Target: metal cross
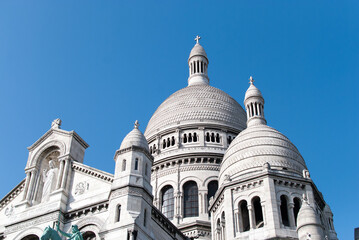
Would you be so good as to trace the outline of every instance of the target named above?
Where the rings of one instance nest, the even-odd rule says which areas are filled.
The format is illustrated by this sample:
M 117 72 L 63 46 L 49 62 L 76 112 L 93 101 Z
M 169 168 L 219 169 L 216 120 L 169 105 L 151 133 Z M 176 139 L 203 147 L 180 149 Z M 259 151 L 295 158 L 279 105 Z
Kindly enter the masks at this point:
M 252 85 L 254 81 L 253 77 L 251 75 L 249 79 L 250 81 L 251 86 Z
M 139 120 L 136 120 L 134 126 L 134 128 L 138 129 L 139 125 L 140 125 L 138 121 Z
M 195 39 L 194 39 L 197 43 L 198 45 L 199 43 L 199 39 L 200 41 L 201 37 L 197 35 Z

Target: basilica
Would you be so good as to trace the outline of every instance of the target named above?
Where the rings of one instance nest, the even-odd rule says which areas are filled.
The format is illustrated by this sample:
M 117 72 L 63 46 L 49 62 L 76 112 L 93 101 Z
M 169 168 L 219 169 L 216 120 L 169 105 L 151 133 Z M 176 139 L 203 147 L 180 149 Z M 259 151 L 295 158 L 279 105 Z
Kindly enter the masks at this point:
M 113 173 L 108 173 L 87 165 L 84 157 L 88 144 L 76 132 L 61 129 L 61 119 L 55 119 L 46 133 L 28 148 L 29 154 L 25 169 L 25 178 L 5 196 L 0 200 L 0 239 L 12 240 L 66 239 L 61 237 L 62 233 L 70 236 L 79 230 L 84 240 L 140 240 L 201 239 L 205 240 L 262 239 L 337 240 L 337 235 L 334 228 L 333 213 L 314 183 L 304 160 L 299 151 L 291 141 L 279 131 L 267 125 L 264 97 L 251 76 L 248 89 L 244 94 L 244 108 L 228 94 L 210 85 L 208 73 L 209 59 L 197 36 L 195 45 L 191 50 L 188 60 L 189 72 L 188 85 L 169 96 L 157 109 L 142 132 L 137 121 L 114 153 L 115 168 Z

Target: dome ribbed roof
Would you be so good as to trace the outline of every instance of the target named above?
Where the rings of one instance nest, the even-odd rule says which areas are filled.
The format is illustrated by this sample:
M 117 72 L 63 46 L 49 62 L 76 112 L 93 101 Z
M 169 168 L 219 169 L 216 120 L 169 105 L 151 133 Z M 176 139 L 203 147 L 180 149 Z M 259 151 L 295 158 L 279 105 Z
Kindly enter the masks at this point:
M 208 61 L 207 55 L 203 47 L 202 47 L 198 42 L 192 49 L 190 53 L 189 59 L 194 56 L 203 56 L 207 58 Z
M 303 201 L 300 209 L 297 216 L 297 229 L 307 225 L 314 225 L 321 226 L 321 222 L 319 217 L 318 215 L 312 206 L 311 206 L 307 203 L 309 202 Z
M 247 90 L 245 94 L 245 100 L 251 97 L 258 97 L 263 98 L 263 97 L 259 89 L 255 86 L 253 85 L 255 84 L 251 84 Z
M 302 170 L 307 169 L 303 158 L 297 149 L 288 138 L 278 131 L 266 125 L 262 124 L 249 127 L 240 133 L 232 142 L 226 152 L 223 159 L 219 175 L 219 185 L 223 183 L 224 179 L 228 177 L 233 180 L 239 176 L 248 175 L 262 170 L 264 164 L 268 163 L 272 169 L 280 170 L 285 172 L 302 176 Z
M 120 150 L 128 148 L 134 146 L 140 147 L 148 151 L 149 151 L 149 147 L 147 142 L 144 136 L 140 130 L 136 128 L 135 128 L 130 132 L 129 132 L 123 140 L 120 147 Z
M 223 91 L 208 85 L 195 85 L 184 88 L 176 92 L 169 97 L 161 104 L 153 115 L 148 124 L 144 135 L 148 138 L 165 129 L 186 124 L 202 124 L 211 123 L 223 126 L 231 127 L 240 130 L 244 129 L 246 125 L 246 114 L 242 107 L 231 97 Z

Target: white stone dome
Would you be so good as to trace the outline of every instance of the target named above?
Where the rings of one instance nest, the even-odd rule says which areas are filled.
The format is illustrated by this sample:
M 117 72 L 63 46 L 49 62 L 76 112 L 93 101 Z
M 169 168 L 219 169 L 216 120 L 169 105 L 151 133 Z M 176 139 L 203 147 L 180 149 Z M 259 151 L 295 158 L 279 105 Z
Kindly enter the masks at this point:
M 235 180 L 239 177 L 251 175 L 263 170 L 263 167 L 267 162 L 273 171 L 280 171 L 286 174 L 293 174 L 301 177 L 303 170 L 307 168 L 303 158 L 297 149 L 288 138 L 278 131 L 264 124 L 260 124 L 249 127 L 240 133 L 233 141 L 230 145 L 225 154 L 221 166 L 219 176 L 219 184 L 221 185 L 227 179 Z
M 253 97 L 259 98 L 263 98 L 262 94 L 258 88 L 253 84 L 251 84 L 247 90 L 245 94 L 245 101 L 250 98 Z
M 308 202 L 304 201 L 303 200 L 302 205 L 298 213 L 297 220 L 297 229 L 299 229 L 304 226 L 308 225 L 312 225 L 321 226 L 321 222 L 319 217 L 315 210 L 314 211 L 313 207 L 308 204 Z
M 135 127 L 131 132 L 129 132 L 123 140 L 120 147 L 120 150 L 122 150 L 133 146 L 140 147 L 148 151 L 149 153 L 149 147 L 145 137 L 139 129 Z
M 189 59 L 194 56 L 204 56 L 208 61 L 207 55 L 203 47 L 198 43 L 192 48 L 192 49 L 190 53 Z
M 199 84 L 186 87 L 174 93 L 161 104 L 155 112 L 149 122 L 145 131 L 145 136 L 148 138 L 164 130 L 189 124 L 193 124 L 198 126 L 203 125 L 209 126 L 211 124 L 219 126 L 223 126 L 240 130 L 244 129 L 246 125 L 246 113 L 237 101 L 221 90 L 205 84 Z

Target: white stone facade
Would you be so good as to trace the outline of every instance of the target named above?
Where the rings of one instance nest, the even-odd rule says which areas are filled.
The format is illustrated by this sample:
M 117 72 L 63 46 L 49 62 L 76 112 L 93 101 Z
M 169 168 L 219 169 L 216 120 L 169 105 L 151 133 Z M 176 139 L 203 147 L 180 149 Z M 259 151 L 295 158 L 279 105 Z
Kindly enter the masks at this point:
M 264 99 L 260 91 L 254 86 L 252 77 L 244 101 L 245 111 L 232 97 L 209 84 L 208 69 L 209 59 L 197 36 L 197 42 L 190 54 L 188 61 L 189 71 L 188 86 L 174 93 L 161 104 L 151 118 L 143 135 L 135 122 L 134 128 L 124 139 L 114 158 L 116 166 L 112 175 L 84 164 L 84 154 L 88 145 L 76 132 L 61 130 L 61 119 L 55 119 L 49 130 L 29 148 L 29 155 L 25 170 L 26 178 L 0 201 L 0 239 L 38 240 L 47 226 L 55 227 L 58 222 L 62 231 L 69 231 L 72 225 L 77 224 L 85 239 L 124 239 L 139 240 L 196 239 L 221 240 L 232 239 L 337 239 L 333 223 L 333 214 L 310 177 L 305 161 L 290 140 L 278 131 L 268 126 L 264 114 Z

